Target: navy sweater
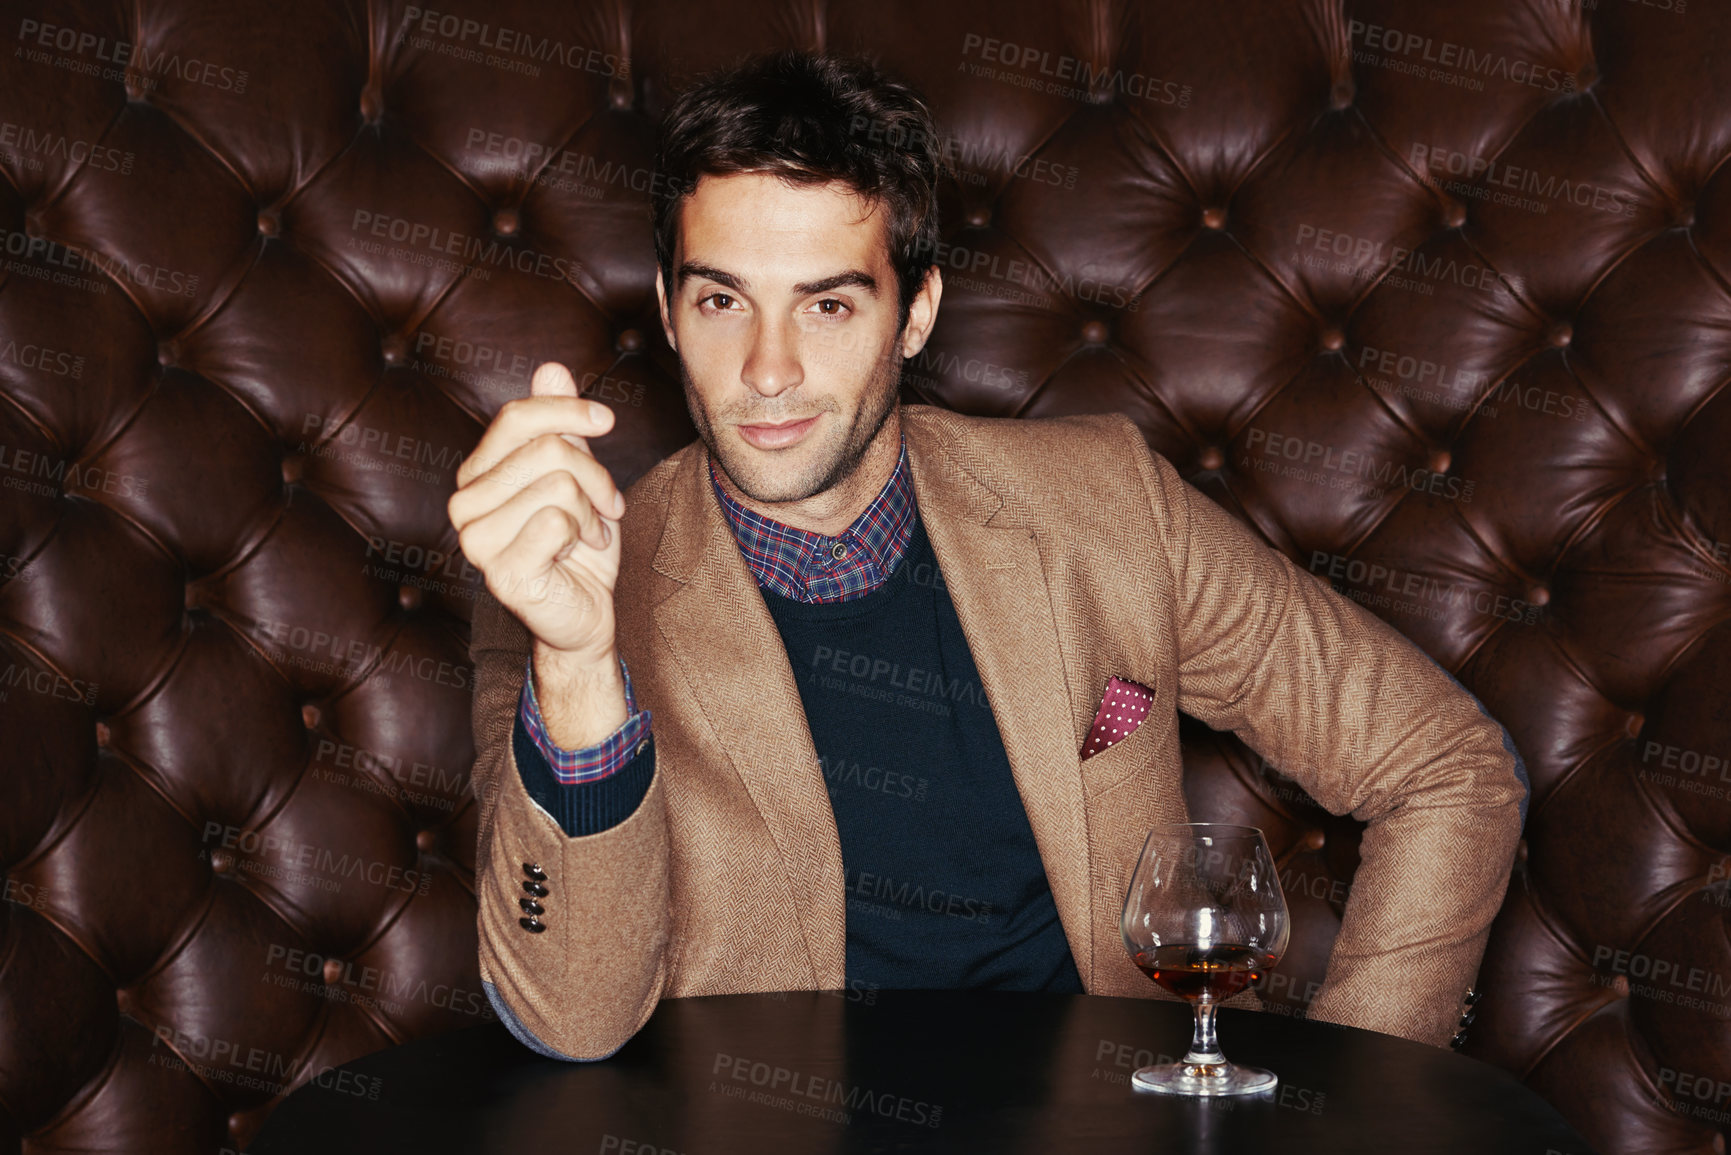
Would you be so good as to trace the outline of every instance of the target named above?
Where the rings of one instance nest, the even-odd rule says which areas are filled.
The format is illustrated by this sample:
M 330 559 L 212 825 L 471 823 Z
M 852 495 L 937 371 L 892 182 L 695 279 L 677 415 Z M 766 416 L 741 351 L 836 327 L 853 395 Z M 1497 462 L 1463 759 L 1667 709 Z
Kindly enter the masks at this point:
M 886 582 L 860 599 L 812 605 L 762 591 L 789 655 L 837 823 L 844 867 L 847 908 L 847 982 L 895 988 L 987 988 L 1080 992 L 1082 988 L 997 726 L 922 523 L 916 521 L 907 552 Z

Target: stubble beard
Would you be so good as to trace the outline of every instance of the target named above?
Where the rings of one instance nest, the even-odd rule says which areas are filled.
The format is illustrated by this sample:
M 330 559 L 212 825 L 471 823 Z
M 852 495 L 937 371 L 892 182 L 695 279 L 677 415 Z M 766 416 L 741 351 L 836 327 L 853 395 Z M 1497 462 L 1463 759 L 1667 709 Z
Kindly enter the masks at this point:
M 873 369 L 871 384 L 862 395 L 861 404 L 839 444 L 791 476 L 745 456 L 754 450 L 719 446 L 711 418 L 695 388 L 683 357 L 678 358 L 681 381 L 690 415 L 715 464 L 740 492 L 757 502 L 768 504 L 798 501 L 830 489 L 851 477 L 898 402 L 900 360 L 893 342 Z M 801 410 L 798 403 L 763 410 L 737 409 L 729 411 L 730 420 L 771 420 L 790 415 L 782 409 Z M 840 412 L 833 397 L 820 397 L 817 412 Z

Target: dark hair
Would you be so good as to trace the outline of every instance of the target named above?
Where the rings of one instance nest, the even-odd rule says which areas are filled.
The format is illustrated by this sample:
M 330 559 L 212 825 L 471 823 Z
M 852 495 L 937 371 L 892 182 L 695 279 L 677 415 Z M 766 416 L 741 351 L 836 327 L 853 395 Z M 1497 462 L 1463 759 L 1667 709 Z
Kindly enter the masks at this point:
M 940 160 L 939 140 L 930 112 L 917 92 L 865 60 L 786 50 L 750 58 L 731 68 L 704 77 L 678 97 L 661 123 L 656 165 L 670 192 L 651 201 L 656 256 L 671 297 L 675 286 L 673 259 L 681 206 L 703 175 L 763 171 L 798 184 L 843 183 L 887 213 L 889 249 L 899 283 L 899 325 L 905 326 L 910 306 L 934 260 L 938 235 L 937 183 Z

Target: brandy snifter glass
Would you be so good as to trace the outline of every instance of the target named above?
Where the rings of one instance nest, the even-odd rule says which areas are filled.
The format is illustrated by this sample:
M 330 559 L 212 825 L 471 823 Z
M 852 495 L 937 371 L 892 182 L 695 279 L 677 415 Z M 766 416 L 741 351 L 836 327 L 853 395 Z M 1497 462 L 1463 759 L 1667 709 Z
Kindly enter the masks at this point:
M 1133 872 L 1122 912 L 1122 938 L 1132 961 L 1153 981 L 1191 1004 L 1196 1018 L 1191 1050 L 1178 1062 L 1144 1067 L 1133 1074 L 1132 1083 L 1137 1089 L 1178 1095 L 1215 1096 L 1250 1094 L 1271 1090 L 1279 1083 L 1274 1072 L 1229 1063 L 1218 1045 L 1215 1022 L 1217 1006 L 1252 985 L 1284 955 L 1289 937 L 1289 914 L 1274 861 L 1260 828 L 1214 823 L 1157 825 L 1148 833 Z

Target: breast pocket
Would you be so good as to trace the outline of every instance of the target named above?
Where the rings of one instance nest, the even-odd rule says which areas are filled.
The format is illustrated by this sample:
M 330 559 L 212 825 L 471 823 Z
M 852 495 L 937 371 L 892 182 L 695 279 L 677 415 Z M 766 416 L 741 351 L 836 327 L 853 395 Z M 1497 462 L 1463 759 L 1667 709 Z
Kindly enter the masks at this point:
M 1137 728 L 1128 735 L 1090 757 L 1080 760 L 1081 772 L 1086 790 L 1091 794 L 1102 793 L 1138 771 L 1146 772 L 1151 769 L 1158 745 L 1156 735 L 1162 727 L 1159 702 L 1158 698 Z

